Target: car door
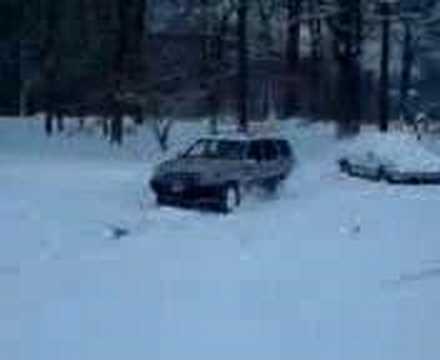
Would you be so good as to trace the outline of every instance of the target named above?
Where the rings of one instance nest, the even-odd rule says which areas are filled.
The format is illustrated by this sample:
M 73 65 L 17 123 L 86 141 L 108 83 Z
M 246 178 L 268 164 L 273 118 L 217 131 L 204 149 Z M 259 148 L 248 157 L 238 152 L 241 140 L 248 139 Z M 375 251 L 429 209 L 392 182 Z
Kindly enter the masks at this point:
M 274 177 L 278 177 L 280 172 L 279 155 L 279 149 L 277 145 L 274 141 L 269 139 L 261 140 L 262 155 L 261 168 L 264 180 L 270 179 Z
M 261 181 L 263 172 L 263 150 L 262 146 L 261 141 L 257 140 L 251 140 L 248 144 L 244 161 L 243 168 L 243 178 L 245 183 L 251 185 L 257 184 Z
M 290 173 L 296 162 L 295 155 L 289 144 L 286 140 L 276 140 L 276 142 L 279 152 L 279 157 L 278 161 L 279 165 L 279 171 L 282 175 L 280 176 L 285 177 Z

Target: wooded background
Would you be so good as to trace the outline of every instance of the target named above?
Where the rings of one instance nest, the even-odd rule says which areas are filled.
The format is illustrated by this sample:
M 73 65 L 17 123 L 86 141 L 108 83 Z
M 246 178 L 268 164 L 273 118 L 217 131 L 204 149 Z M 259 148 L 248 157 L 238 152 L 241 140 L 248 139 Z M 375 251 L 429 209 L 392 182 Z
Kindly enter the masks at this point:
M 239 128 L 245 131 L 248 121 L 300 116 L 338 121 L 342 134 L 356 132 L 361 122 L 378 122 L 386 131 L 388 119 L 399 117 L 411 122 L 418 114 L 436 109 L 433 81 L 439 72 L 435 66 L 440 32 L 440 13 L 437 0 L 376 1 L 350 0 L 0 0 L 0 47 L 1 112 L 46 113 L 46 132 L 51 135 L 56 125 L 62 131 L 64 116 L 100 115 L 112 141 L 121 142 L 123 137 L 123 120 L 125 115 L 131 116 L 140 124 L 149 119 L 184 118 L 211 118 L 215 129 L 217 122 L 226 116 L 236 118 Z

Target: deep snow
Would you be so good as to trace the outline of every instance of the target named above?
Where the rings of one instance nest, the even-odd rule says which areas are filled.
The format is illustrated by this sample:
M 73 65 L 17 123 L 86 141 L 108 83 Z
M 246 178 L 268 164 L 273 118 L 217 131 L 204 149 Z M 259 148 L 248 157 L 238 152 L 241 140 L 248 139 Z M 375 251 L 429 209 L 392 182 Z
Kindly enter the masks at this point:
M 149 359 L 333 359 L 337 360 L 406 359 L 437 359 L 440 353 L 438 338 L 440 294 L 440 250 L 438 216 L 440 208 L 440 187 L 393 187 L 339 176 L 335 161 L 341 149 L 328 125 L 306 125 L 296 120 L 283 124 L 284 132 L 292 140 L 300 161 L 299 166 L 277 199 L 249 198 L 236 214 L 228 216 L 156 207 L 151 193 L 145 186 L 152 168 L 161 159 L 149 132 L 145 130 L 133 137 L 123 149 L 112 148 L 92 134 L 46 139 L 42 134 L 42 126 L 35 120 L 1 119 L 0 124 L 0 223 L 0 359 L 46 360 Z M 175 129 L 172 150 L 186 143 L 199 134 L 190 123 Z M 119 238 L 113 236 L 115 227 L 126 229 L 129 233 Z

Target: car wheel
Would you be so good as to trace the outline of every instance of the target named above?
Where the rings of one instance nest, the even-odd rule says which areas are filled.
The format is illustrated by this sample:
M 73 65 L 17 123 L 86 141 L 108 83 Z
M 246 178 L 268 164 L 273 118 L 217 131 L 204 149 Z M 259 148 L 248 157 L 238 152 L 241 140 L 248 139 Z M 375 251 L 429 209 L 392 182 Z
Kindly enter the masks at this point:
M 350 162 L 348 160 L 344 159 L 339 162 L 340 167 L 340 171 L 349 175 L 352 175 L 352 171 Z
M 276 193 L 279 187 L 281 180 L 280 178 L 276 177 L 268 179 L 263 183 L 263 187 L 269 194 L 273 194 Z
M 164 197 L 164 196 L 158 194 L 156 197 L 156 203 L 158 206 L 162 206 L 167 205 L 167 202 L 165 198 Z
M 393 184 L 394 182 L 393 178 L 389 175 L 386 175 L 385 177 L 385 181 L 389 184 Z
M 239 187 L 237 184 L 230 183 L 230 184 L 225 185 L 222 189 L 220 203 L 220 207 L 222 212 L 226 213 L 230 213 L 234 211 L 241 203 L 241 199 Z
M 376 181 L 381 181 L 385 179 L 386 177 L 386 172 L 384 167 L 382 166 L 380 166 L 378 170 L 377 177 Z

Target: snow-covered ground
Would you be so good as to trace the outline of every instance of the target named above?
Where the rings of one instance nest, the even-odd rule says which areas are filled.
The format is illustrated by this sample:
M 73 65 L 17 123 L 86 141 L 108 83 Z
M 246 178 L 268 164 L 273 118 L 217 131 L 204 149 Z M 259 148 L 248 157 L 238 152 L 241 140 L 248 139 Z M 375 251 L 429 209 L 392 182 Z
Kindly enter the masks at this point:
M 248 199 L 235 215 L 225 216 L 209 213 L 155 207 L 152 195 L 145 186 L 153 166 L 159 159 L 156 146 L 148 130 L 139 132 L 121 149 L 112 148 L 94 135 L 44 138 L 41 125 L 33 120 L 1 119 L 0 127 L 0 359 L 40 360 L 187 359 L 311 359 L 315 360 L 438 359 L 440 352 L 438 333 L 440 298 L 440 187 L 395 187 L 346 178 L 338 173 L 335 161 L 340 149 L 329 126 L 309 125 L 294 121 L 283 124 L 285 134 L 292 139 L 301 163 L 278 199 Z M 198 135 L 190 123 L 175 129 L 172 148 Z M 128 230 L 127 235 L 117 238 L 114 229 Z

